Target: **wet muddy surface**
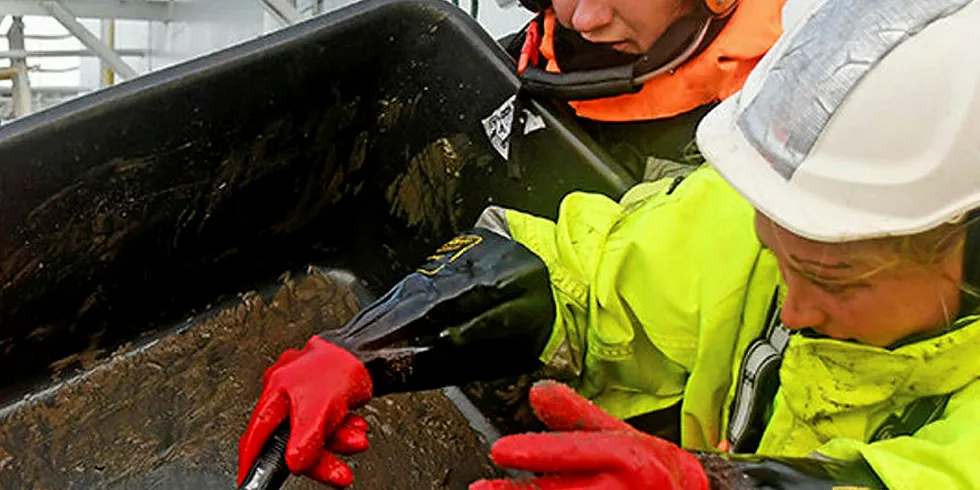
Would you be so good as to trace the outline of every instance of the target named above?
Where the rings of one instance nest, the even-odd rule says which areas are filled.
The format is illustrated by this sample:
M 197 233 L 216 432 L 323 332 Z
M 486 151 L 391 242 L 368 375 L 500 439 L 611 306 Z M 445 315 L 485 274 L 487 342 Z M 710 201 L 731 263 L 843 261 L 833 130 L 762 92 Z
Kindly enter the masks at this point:
M 261 373 L 287 348 L 300 347 L 311 334 L 341 325 L 355 313 L 358 303 L 351 289 L 323 271 L 312 270 L 310 275 L 284 280 L 265 294 L 252 292 L 187 321 L 172 332 L 142 345 L 127 345 L 83 373 L 0 409 L 0 488 L 23 489 L 143 488 L 160 489 L 225 489 L 234 487 L 238 439 L 260 391 Z M 371 424 L 371 451 L 348 458 L 357 478 L 354 489 L 462 489 L 479 477 L 500 475 L 487 458 L 487 445 L 441 390 L 381 398 L 359 411 Z M 296 489 L 325 488 L 293 476 L 283 488 Z
M 542 379 L 554 379 L 544 371 L 520 376 L 515 376 L 493 381 L 472 382 L 461 387 L 462 391 L 487 420 L 503 435 L 531 432 L 546 431 L 547 427 L 536 418 L 530 405 L 529 398 L 529 391 L 535 381 Z

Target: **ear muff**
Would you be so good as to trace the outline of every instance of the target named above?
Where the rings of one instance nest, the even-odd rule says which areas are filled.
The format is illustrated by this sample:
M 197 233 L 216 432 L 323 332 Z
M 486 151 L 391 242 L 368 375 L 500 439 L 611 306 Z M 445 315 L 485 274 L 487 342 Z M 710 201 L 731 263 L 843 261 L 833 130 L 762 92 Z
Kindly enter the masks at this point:
M 738 4 L 738 0 L 703 0 L 703 5 L 713 17 L 728 17 Z

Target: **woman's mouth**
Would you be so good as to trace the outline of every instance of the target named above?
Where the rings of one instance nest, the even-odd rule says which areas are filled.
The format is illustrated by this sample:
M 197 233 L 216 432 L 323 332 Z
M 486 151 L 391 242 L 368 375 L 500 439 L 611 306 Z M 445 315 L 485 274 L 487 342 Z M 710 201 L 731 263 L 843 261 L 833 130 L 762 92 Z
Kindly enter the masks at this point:
M 586 41 L 592 44 L 599 45 L 603 45 L 619 51 L 628 50 L 631 45 L 631 41 L 624 39 L 616 39 L 610 40 L 596 39 L 591 37 L 585 33 L 580 33 L 581 37 Z
M 843 332 L 837 331 L 834 329 L 830 329 L 818 327 L 809 327 L 818 333 L 823 336 L 836 340 L 848 342 L 855 342 L 858 340 L 849 335 Z
M 616 42 L 611 44 L 612 49 L 620 52 L 632 54 L 632 44 L 628 41 L 622 41 Z

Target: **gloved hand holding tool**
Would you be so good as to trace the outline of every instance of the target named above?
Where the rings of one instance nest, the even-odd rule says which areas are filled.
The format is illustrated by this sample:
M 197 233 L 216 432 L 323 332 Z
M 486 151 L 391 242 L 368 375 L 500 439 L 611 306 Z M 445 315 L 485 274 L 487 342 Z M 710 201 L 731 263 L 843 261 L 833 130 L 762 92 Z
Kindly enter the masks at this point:
M 460 235 L 436 251 L 423 266 L 405 277 L 381 298 L 362 310 L 343 328 L 312 337 L 302 351 L 288 350 L 264 375 L 262 393 L 239 445 L 239 488 L 251 490 L 278 488 L 290 472 L 304 475 L 334 487 L 345 487 L 354 481 L 350 468 L 335 455 L 356 453 L 368 449 L 366 421 L 349 412 L 364 405 L 373 397 L 391 393 L 432 389 L 482 379 L 494 379 L 529 372 L 539 366 L 538 357 L 548 337 L 556 313 L 544 262 L 522 245 L 487 229 L 478 228 Z
M 471 485 L 469 490 L 624 490 L 628 489 L 679 490 L 834 490 L 842 489 L 865 490 L 885 488 L 862 463 L 837 461 L 827 458 L 770 458 L 765 456 L 732 454 L 710 451 L 687 451 L 668 441 L 640 432 L 627 423 L 608 414 L 564 385 L 553 381 L 541 381 L 531 389 L 530 401 L 536 415 L 552 432 L 546 433 L 511 435 L 498 440 L 490 451 L 494 462 L 503 467 L 543 474 L 530 480 L 481 480 Z
M 284 421 L 288 421 L 292 435 L 288 440 L 284 456 L 290 471 L 308 476 L 320 482 L 339 487 L 350 485 L 353 481 L 353 472 L 333 453 L 352 454 L 368 449 L 367 423 L 362 417 L 347 412 L 368 403 L 372 396 L 372 382 L 365 366 L 350 353 L 318 336 L 313 336 L 302 351 L 292 349 L 283 353 L 275 364 L 266 371 L 263 380 L 263 393 L 253 413 L 245 434 L 240 440 L 238 485 L 242 485 L 268 439 Z
M 503 467 L 530 471 L 547 475 L 528 481 L 498 480 L 482 480 L 470 486 L 470 490 L 619 490 L 647 488 L 662 490 L 709 490 L 708 478 L 697 457 L 670 442 L 638 431 L 625 422 L 606 413 L 564 385 L 550 381 L 538 382 L 531 390 L 530 401 L 537 417 L 555 432 L 507 436 L 497 441 L 490 452 L 494 462 Z

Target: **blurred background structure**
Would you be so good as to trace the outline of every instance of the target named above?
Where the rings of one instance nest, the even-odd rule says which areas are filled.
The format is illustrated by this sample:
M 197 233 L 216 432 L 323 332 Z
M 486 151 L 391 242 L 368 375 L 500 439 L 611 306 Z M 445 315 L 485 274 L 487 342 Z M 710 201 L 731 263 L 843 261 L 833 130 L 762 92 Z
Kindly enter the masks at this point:
M 101 88 L 233 45 L 353 3 L 360 0 L 0 0 L 0 124 Z M 493 37 L 497 38 L 521 28 L 532 16 L 514 0 L 446 0 L 474 16 Z

